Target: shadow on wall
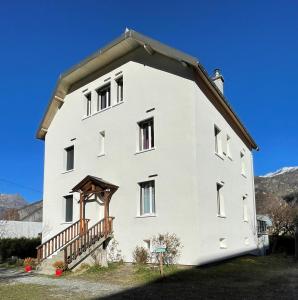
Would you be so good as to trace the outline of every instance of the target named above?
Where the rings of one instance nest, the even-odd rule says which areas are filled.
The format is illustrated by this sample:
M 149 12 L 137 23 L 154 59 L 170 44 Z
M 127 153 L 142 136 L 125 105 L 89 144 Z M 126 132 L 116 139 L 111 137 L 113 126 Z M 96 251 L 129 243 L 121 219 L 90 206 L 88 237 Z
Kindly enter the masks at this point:
M 155 280 L 147 284 L 99 299 L 163 299 L 167 300 L 174 299 L 263 299 L 272 299 L 282 294 L 284 299 L 292 299 L 294 290 L 298 287 L 298 283 L 294 286 L 292 286 L 285 273 L 289 266 L 295 268 L 294 257 L 285 257 L 281 258 L 273 256 L 271 257 L 258 257 L 246 256 L 241 258 L 228 260 L 228 261 L 201 267 L 189 268 L 184 269 L 166 277 Z

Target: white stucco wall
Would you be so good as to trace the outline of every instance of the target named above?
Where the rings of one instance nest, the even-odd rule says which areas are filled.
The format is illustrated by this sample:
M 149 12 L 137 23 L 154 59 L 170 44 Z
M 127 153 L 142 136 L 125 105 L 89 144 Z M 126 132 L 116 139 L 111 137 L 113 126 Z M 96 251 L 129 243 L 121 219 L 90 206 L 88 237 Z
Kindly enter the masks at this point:
M 41 235 L 42 229 L 42 223 L 40 222 L 12 221 L 0 220 L 0 238 L 18 238 L 22 237 L 31 238 L 38 237 L 40 233 Z
M 180 264 L 196 264 L 204 262 L 213 257 L 222 257 L 235 254 L 253 247 L 254 203 L 250 152 L 224 119 L 195 84 L 192 71 L 178 63 L 155 54 L 151 57 L 142 50 L 138 50 L 110 66 L 96 75 L 94 80 L 75 89 L 66 96 L 64 104 L 55 117 L 46 135 L 45 148 L 43 240 L 47 239 L 69 225 L 64 223 L 64 197 L 85 175 L 94 175 L 119 186 L 111 201 L 110 215 L 114 216 L 114 234 L 126 261 L 132 261 L 131 254 L 136 245 L 142 245 L 143 241 L 158 233 L 172 232 L 182 239 L 183 248 Z M 112 86 L 112 103 L 116 96 L 114 82 L 115 75 L 122 70 L 124 85 L 124 102 L 87 118 L 82 118 L 86 110 L 82 92 L 87 89 L 93 93 L 95 101 L 95 90 L 105 83 L 106 79 L 111 78 Z M 155 185 L 156 217 L 138 217 L 139 195 L 139 182 L 149 180 L 149 176 L 156 174 Z M 136 123 L 154 116 L 155 150 L 137 154 L 138 127 Z M 233 160 L 218 158 L 214 153 L 214 123 L 231 136 Z M 219 180 L 225 181 L 225 192 L 227 218 L 223 219 L 216 216 L 216 183 Z M 73 172 L 64 172 L 63 166 L 64 148 L 71 145 L 75 146 L 75 166 Z M 98 221 L 101 209 L 97 203 L 87 203 L 86 217 L 91 219 L 91 225 Z M 251 219 L 247 225 L 242 220 L 242 193 L 248 193 Z M 249 173 L 245 179 L 240 173 L 240 151 L 245 148 Z M 98 157 L 99 145 L 99 135 L 100 131 L 105 131 L 105 155 Z M 228 249 L 219 249 L 219 241 L 220 237 L 227 237 Z M 74 200 L 74 221 L 79 219 L 79 204 Z M 244 237 L 250 237 L 250 246 L 244 245 Z M 73 199 L 78 200 L 78 194 Z M 153 108 L 152 112 L 145 112 Z

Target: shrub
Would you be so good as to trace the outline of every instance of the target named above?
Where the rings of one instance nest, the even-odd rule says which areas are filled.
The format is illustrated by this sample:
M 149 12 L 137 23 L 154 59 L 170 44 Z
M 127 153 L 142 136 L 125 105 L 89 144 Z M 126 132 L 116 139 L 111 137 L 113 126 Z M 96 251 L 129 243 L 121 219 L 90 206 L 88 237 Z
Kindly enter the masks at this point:
M 283 253 L 289 255 L 294 255 L 295 253 L 295 238 L 291 236 L 271 236 L 269 237 L 270 241 L 270 252 L 273 253 Z
M 64 262 L 59 260 L 59 261 L 54 262 L 52 266 L 57 269 L 62 270 L 64 270 L 65 266 Z
M 2 238 L 4 239 L 0 239 L 0 257 L 1 257 L 3 261 L 5 261 L 13 256 L 24 259 L 24 258 L 29 257 L 36 257 L 37 253 L 36 248 L 41 242 L 40 238 Z
M 30 257 L 28 257 L 24 259 L 24 266 L 26 267 L 27 266 L 31 266 L 32 267 L 34 263 L 33 259 Z
M 158 247 L 164 246 L 166 247 L 166 251 L 163 255 L 163 259 L 165 264 L 169 265 L 170 264 L 175 264 L 177 261 L 181 253 L 182 245 L 179 238 L 174 234 L 167 233 L 163 234 L 159 234 L 156 236 L 152 237 L 152 243 L 153 249 L 160 248 Z M 155 260 L 159 262 L 159 257 L 158 253 L 153 253 L 153 258 L 154 256 Z
M 135 263 L 142 265 L 147 264 L 149 260 L 150 256 L 148 250 L 143 247 L 138 246 L 134 249 L 133 254 L 133 259 Z
M 108 261 L 111 262 L 119 262 L 123 261 L 123 258 L 121 254 L 121 250 L 118 248 L 119 244 L 114 238 L 113 241 L 109 243 L 108 248 Z

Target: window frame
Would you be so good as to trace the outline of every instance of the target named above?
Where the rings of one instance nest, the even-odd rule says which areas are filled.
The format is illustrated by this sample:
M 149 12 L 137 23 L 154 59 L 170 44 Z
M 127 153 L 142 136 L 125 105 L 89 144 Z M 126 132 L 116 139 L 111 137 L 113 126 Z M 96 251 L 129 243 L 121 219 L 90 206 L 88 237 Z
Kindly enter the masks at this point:
M 121 75 L 116 78 L 115 77 L 116 89 L 116 104 L 122 103 L 124 100 L 124 86 L 123 75 Z M 121 86 L 119 83 L 120 81 L 122 84 Z M 120 97 L 119 98 L 119 93 L 120 93 Z M 120 87 L 122 88 L 119 88 Z M 120 89 L 120 92 L 119 91 Z
M 73 170 L 74 170 L 75 160 L 75 146 L 73 145 L 71 145 L 65 148 L 64 149 L 65 157 L 64 166 L 64 170 L 65 172 L 69 172 Z M 71 162 L 72 168 L 69 168 L 69 149 L 71 149 L 72 147 L 72 153 L 73 151 L 72 158 L 72 164 Z
M 92 115 L 92 92 L 90 91 L 91 92 L 87 92 L 83 94 L 84 96 L 84 98 L 86 102 L 86 115 L 84 116 L 89 117 Z
M 146 181 L 140 182 L 138 183 L 139 187 L 139 205 L 138 216 L 142 217 L 151 216 L 156 216 L 156 197 L 155 180 L 148 180 Z M 149 197 L 150 195 L 149 202 L 149 212 L 145 212 L 144 209 L 145 204 L 144 203 L 144 194 L 145 185 L 149 185 Z
M 64 222 L 67 223 L 73 223 L 74 217 L 74 208 L 73 203 L 74 205 L 74 199 L 73 195 L 67 195 L 63 197 L 65 201 L 64 204 Z M 71 217 L 72 218 L 68 219 L 69 215 L 68 211 L 69 207 L 71 207 Z M 68 206 L 68 201 L 71 200 L 71 205 L 72 206 Z
M 240 153 L 240 157 L 241 171 L 241 175 L 245 177 L 247 176 L 246 161 L 246 159 L 245 150 L 241 150 Z
M 242 196 L 242 200 L 243 214 L 243 221 L 247 223 L 248 223 L 248 208 L 247 201 L 248 195 L 246 194 Z
M 99 149 L 100 147 L 99 151 L 98 156 L 104 156 L 106 154 L 105 149 L 106 151 L 105 146 L 105 144 L 106 132 L 107 131 L 103 130 L 99 132 Z
M 151 117 L 144 120 L 138 122 L 138 152 L 143 152 L 151 150 L 155 148 L 155 140 L 154 121 L 154 117 Z M 148 146 L 146 149 L 144 146 L 145 142 L 144 141 L 144 129 L 143 125 L 145 124 L 149 124 L 148 127 Z
M 96 89 L 97 97 L 97 112 L 103 111 L 112 107 L 111 98 L 111 93 L 112 87 L 111 82 L 108 82 L 106 83 L 100 87 Z M 106 100 L 106 105 L 103 109 L 102 104 L 102 92 L 109 90 L 108 97 L 106 97 L 105 102 Z M 105 95 L 105 97 L 107 93 L 106 91 Z
M 216 185 L 216 192 L 217 210 L 217 216 L 222 218 L 226 218 L 225 207 L 225 203 L 223 194 L 222 190 L 224 186 L 224 183 L 222 182 L 217 182 Z
M 221 129 L 216 125 L 214 125 L 214 148 L 215 154 L 222 158 L 223 158 L 223 151 L 221 135 L 222 133 Z

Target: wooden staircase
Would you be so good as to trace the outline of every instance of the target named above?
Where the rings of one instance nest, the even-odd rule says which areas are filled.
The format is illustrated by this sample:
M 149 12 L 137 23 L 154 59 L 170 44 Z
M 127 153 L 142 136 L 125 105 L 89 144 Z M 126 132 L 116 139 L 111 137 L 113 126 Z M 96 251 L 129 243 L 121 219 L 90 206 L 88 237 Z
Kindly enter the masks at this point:
M 108 217 L 99 221 L 90 228 L 88 228 L 88 224 L 89 220 L 85 220 L 85 231 L 80 234 L 80 220 L 65 229 L 44 243 L 37 247 L 37 257 L 41 267 L 40 270 L 43 270 L 42 265 L 46 266 L 47 272 L 49 266 L 55 262 L 55 260 L 64 260 L 65 268 L 68 269 L 72 269 L 84 260 L 93 252 L 111 238 L 113 230 L 113 221 L 114 217 Z

